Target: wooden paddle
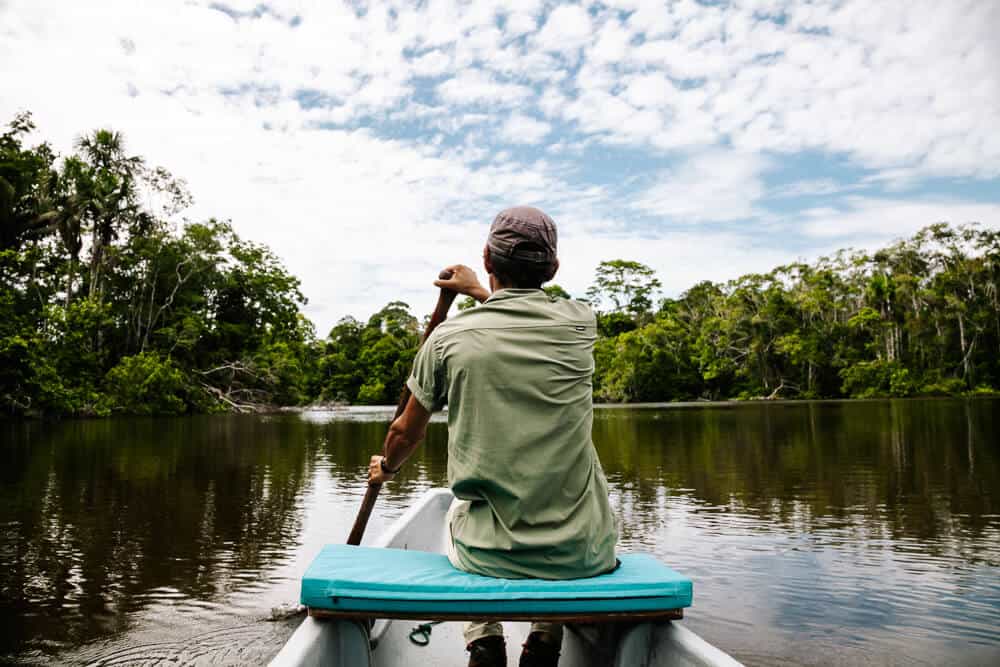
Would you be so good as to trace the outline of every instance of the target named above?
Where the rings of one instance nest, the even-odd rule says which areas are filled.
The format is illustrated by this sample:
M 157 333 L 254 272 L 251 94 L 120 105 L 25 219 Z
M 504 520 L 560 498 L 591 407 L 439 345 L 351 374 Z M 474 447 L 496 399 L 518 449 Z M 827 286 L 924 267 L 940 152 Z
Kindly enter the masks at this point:
M 381 483 L 369 483 L 361 506 L 347 541 L 348 545 L 360 545 L 364 533 L 372 510 L 381 488 Z M 437 304 L 421 341 L 421 345 L 425 342 L 436 327 L 447 318 L 448 311 L 457 295 L 455 291 L 445 288 L 441 288 Z M 404 385 L 394 416 L 393 421 L 401 416 L 411 396 L 409 388 Z M 452 277 L 452 271 L 444 270 L 439 275 L 439 279 L 446 280 Z

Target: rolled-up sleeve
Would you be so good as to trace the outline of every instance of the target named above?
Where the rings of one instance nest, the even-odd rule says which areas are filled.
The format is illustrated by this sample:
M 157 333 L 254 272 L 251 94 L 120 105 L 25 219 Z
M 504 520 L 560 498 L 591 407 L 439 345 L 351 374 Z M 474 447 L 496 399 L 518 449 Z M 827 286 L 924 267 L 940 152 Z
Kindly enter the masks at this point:
M 424 408 L 431 412 L 439 411 L 443 407 L 446 401 L 445 375 L 443 365 L 433 335 L 419 349 L 415 359 L 412 373 L 406 383 L 411 393 Z

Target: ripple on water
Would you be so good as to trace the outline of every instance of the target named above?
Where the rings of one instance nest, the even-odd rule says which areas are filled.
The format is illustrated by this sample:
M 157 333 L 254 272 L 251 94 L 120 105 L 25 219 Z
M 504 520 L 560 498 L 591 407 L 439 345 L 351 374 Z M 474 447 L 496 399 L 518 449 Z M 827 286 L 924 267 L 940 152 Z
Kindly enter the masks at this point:
M 154 641 L 138 643 L 123 647 L 101 646 L 82 652 L 79 657 L 82 663 L 91 667 L 156 667 L 162 665 L 198 664 L 203 665 L 241 665 L 264 664 L 281 648 L 291 628 L 299 622 L 297 618 L 275 622 L 254 622 L 215 629 L 188 637 L 181 641 Z

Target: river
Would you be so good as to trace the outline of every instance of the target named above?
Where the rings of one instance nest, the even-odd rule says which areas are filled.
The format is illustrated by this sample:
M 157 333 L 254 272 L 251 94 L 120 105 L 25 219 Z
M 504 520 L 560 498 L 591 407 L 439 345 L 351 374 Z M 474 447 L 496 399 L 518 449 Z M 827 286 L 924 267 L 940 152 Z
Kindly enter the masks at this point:
M 595 411 L 594 437 L 621 525 L 620 549 L 652 552 L 694 581 L 694 603 L 682 623 L 747 664 L 1000 664 L 1000 399 L 726 404 L 608 407 Z M 299 621 L 271 611 L 295 603 L 300 575 L 324 542 L 344 542 L 363 493 L 366 462 L 381 446 L 390 409 L 346 410 L 272 416 L 220 416 L 62 421 L 9 421 L 0 423 L 0 662 L 120 665 L 267 663 Z M 379 499 L 365 541 L 377 535 L 426 489 L 446 484 L 446 424 L 436 418 L 425 443 Z M 456 664 L 464 664 L 463 647 L 455 646 Z

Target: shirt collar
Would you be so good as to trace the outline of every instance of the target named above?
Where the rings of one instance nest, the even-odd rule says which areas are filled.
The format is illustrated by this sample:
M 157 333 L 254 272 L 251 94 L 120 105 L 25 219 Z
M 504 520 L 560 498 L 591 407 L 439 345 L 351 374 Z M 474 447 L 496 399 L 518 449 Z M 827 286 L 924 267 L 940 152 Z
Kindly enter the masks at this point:
M 538 295 L 545 295 L 544 290 L 537 288 L 505 288 L 492 293 L 484 303 L 488 303 L 507 299 Z

